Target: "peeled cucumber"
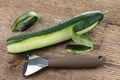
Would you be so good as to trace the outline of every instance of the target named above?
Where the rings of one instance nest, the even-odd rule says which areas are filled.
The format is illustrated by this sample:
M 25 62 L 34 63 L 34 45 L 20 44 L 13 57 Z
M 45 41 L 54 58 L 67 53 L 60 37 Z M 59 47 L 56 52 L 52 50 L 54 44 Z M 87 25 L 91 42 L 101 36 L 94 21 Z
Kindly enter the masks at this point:
M 82 13 L 67 20 L 61 22 L 57 24 L 44 29 L 31 32 L 22 34 L 15 36 L 11 37 L 8 39 L 7 40 L 7 49 L 9 53 L 19 53 L 41 48 L 56 44 L 67 40 L 72 39 L 77 43 L 79 43 L 76 45 L 67 45 L 66 48 L 68 51 L 74 54 L 80 53 L 84 51 L 88 51 L 92 49 L 93 49 L 93 44 L 91 40 L 83 35 L 81 35 L 89 31 L 95 27 L 95 26 L 99 24 L 99 23 L 103 18 L 103 13 L 100 11 L 92 11 L 90 12 Z

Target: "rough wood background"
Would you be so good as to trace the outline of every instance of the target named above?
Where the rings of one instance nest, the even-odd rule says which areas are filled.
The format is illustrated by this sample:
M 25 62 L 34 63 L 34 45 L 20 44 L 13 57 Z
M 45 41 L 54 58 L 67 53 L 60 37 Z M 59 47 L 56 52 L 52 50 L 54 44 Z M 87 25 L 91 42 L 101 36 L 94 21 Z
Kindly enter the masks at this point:
M 47 69 L 41 72 L 36 73 L 36 74 L 29 77 L 26 79 L 28 80 L 120 80 L 120 0 L 0 0 L 0 80 L 27 80 L 22 77 L 22 71 L 24 60 L 25 54 L 16 55 L 10 54 L 7 53 L 6 48 L 6 41 L 8 37 L 18 34 L 22 34 L 19 32 L 13 33 L 10 31 L 11 27 L 12 24 L 17 17 L 24 12 L 29 11 L 34 11 L 38 14 L 39 18 L 39 21 L 32 27 L 28 30 L 26 32 L 49 26 L 63 20 L 85 11 L 102 10 L 109 10 L 109 13 L 105 15 L 104 19 L 98 27 L 86 34 L 87 36 L 91 37 L 94 43 L 95 49 L 88 53 L 99 53 L 107 57 L 107 60 L 104 66 L 99 68 L 93 69 L 68 69 L 70 70 L 64 69 Z M 69 55 L 71 55 L 64 50 L 65 45 L 70 43 L 73 41 L 69 41 L 67 42 L 50 47 L 29 52 L 29 53 L 33 53 L 41 56 L 47 58 L 56 57 L 60 57 Z

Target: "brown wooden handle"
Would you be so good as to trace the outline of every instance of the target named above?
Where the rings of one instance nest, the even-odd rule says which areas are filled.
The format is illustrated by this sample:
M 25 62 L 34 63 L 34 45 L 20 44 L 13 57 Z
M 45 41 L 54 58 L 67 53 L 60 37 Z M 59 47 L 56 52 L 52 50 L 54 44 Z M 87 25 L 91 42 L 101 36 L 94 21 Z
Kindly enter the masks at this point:
M 65 57 L 57 58 L 49 59 L 48 62 L 48 67 L 52 67 L 65 68 L 92 68 L 102 66 L 105 61 L 105 57 L 102 56 L 98 54 L 81 54 L 79 55 L 74 55 Z

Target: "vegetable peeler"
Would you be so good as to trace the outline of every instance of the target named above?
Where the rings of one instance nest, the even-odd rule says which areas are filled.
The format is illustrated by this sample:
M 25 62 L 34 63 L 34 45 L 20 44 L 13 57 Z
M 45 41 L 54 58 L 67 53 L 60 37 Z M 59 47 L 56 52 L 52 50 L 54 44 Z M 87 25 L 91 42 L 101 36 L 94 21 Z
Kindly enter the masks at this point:
M 48 59 L 48 60 L 36 55 L 29 55 L 27 56 L 27 60 L 25 62 L 23 71 L 23 75 L 27 77 L 28 76 L 46 67 L 59 68 L 67 68 L 65 69 L 70 68 L 95 68 L 103 65 L 105 61 L 105 57 L 101 55 L 97 54 L 82 54 L 78 55 L 72 55 L 64 57 L 54 58 Z

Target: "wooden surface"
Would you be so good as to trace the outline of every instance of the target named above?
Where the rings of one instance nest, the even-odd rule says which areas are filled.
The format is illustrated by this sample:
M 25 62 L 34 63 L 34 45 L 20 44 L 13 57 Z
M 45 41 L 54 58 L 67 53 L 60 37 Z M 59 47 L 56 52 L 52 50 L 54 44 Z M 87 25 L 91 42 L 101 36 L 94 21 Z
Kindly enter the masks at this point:
M 46 69 L 41 72 L 39 72 L 27 78 L 27 80 L 116 80 L 120 80 L 120 0 L 0 0 L 0 56 L 0 80 L 26 80 L 26 79 L 22 77 L 22 71 L 25 55 L 25 54 L 16 55 L 10 54 L 7 53 L 6 48 L 6 41 L 8 37 L 18 34 L 22 34 L 20 32 L 12 33 L 10 29 L 11 29 L 11 26 L 16 18 L 21 14 L 27 11 L 34 11 L 38 14 L 39 18 L 39 21 L 32 27 L 28 30 L 25 32 L 29 32 L 34 30 L 52 25 L 58 22 L 73 16 L 82 12 L 88 11 L 99 10 L 109 10 L 109 13 L 105 15 L 104 19 L 98 27 L 86 34 L 89 37 L 91 37 L 94 43 L 95 49 L 88 53 L 98 53 L 103 55 L 106 56 L 107 60 L 104 66 L 94 69 Z M 66 52 L 64 48 L 66 44 L 72 43 L 72 41 L 70 41 L 50 47 L 33 51 L 32 51 L 28 53 L 35 54 L 36 54 L 46 58 L 59 57 L 67 56 L 71 54 Z

